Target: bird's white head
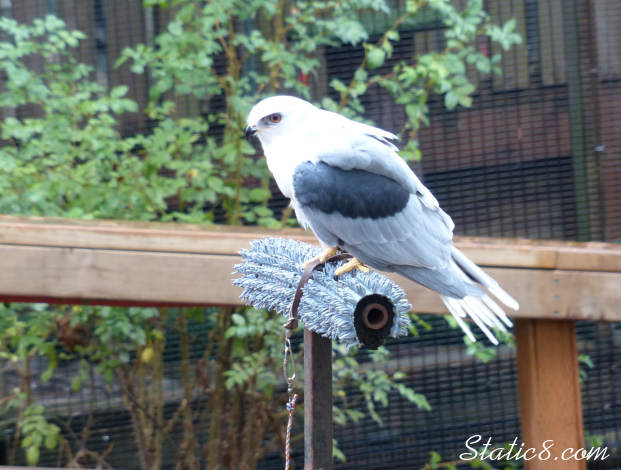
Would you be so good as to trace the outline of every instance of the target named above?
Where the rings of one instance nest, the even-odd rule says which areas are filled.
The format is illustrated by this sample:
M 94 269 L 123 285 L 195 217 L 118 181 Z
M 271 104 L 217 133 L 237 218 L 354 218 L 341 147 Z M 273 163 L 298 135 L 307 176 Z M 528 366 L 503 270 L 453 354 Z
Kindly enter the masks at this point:
M 247 120 L 246 137 L 255 136 L 259 139 L 265 150 L 276 139 L 285 135 L 290 135 L 294 130 L 302 128 L 303 123 L 312 115 L 312 111 L 318 111 L 318 109 L 310 103 L 306 101 L 292 96 L 281 95 L 267 98 L 262 100 L 254 106 L 248 116 Z
M 269 168 L 273 174 L 280 189 L 286 197 L 292 197 L 292 181 L 294 169 L 299 162 L 307 158 L 305 150 L 310 146 L 306 143 L 310 129 L 314 127 L 312 123 L 320 110 L 308 102 L 295 97 L 282 95 L 267 98 L 257 103 L 252 109 L 247 118 L 246 137 L 248 138 L 253 136 L 259 139 Z

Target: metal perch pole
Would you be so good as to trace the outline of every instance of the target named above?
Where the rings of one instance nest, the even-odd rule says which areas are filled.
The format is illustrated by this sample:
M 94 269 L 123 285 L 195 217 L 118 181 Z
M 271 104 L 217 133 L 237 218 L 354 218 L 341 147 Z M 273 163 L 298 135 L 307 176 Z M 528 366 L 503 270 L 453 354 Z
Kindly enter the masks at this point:
M 304 329 L 304 371 L 305 375 L 304 390 L 304 470 L 329 470 L 333 468 L 333 448 L 332 391 L 332 347 L 331 340 L 306 329 Z
M 324 264 L 315 263 L 303 270 L 302 264 L 317 255 L 320 248 L 289 239 L 268 238 L 254 241 L 250 250 L 242 250 L 243 263 L 234 267 L 242 276 L 232 282 L 243 288 L 242 299 L 254 307 L 273 310 L 289 319 L 284 327 L 290 330 L 296 328 L 298 317 L 304 324 L 304 358 L 305 380 L 304 396 L 305 420 L 304 433 L 306 470 L 327 470 L 332 468 L 332 339 L 345 343 L 348 348 L 359 344 L 375 350 L 389 337 L 405 335 L 410 321 L 407 314 L 411 308 L 402 289 L 383 276 L 375 272 L 354 271 L 335 278 L 334 271 L 347 257 L 338 255 Z M 295 400 L 291 385 L 291 378 L 285 370 L 285 376 L 289 385 L 289 407 L 295 407 Z M 285 369 L 289 352 L 285 347 Z M 290 448 L 286 453 L 288 465 Z

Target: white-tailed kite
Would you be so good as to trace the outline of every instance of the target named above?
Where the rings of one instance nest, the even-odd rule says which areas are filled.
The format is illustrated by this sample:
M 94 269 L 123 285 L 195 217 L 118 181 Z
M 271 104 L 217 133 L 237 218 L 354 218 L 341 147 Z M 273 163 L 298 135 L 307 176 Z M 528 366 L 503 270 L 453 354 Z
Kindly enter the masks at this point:
M 475 339 L 464 319 L 468 315 L 493 343 L 498 343 L 490 328 L 504 329 L 512 324 L 500 306 L 486 294 L 485 289 L 508 307 L 517 310 L 520 306 L 499 284 L 454 247 L 452 240 L 454 225 L 451 218 L 440 208 L 436 199 L 397 153 L 396 136 L 391 133 L 318 108 L 302 99 L 289 96 L 275 96 L 261 101 L 253 107 L 247 119 L 246 137 L 256 136 L 262 145 L 267 164 L 283 194 L 288 197 L 301 225 L 312 230 L 317 238 L 328 248 L 319 258 L 325 262 L 339 247 L 355 257 L 337 271 L 337 276 L 356 268 L 364 270 L 367 265 L 379 270 L 396 272 L 439 293 L 447 308 L 470 339 Z

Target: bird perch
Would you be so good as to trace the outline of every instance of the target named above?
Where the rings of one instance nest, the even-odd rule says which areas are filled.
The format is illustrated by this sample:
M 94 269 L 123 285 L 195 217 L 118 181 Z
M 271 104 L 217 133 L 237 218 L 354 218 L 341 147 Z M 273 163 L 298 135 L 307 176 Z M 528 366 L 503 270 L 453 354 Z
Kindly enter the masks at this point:
M 381 345 L 386 337 L 398 337 L 406 334 L 410 321 L 407 315 L 411 308 L 402 289 L 379 273 L 355 271 L 335 277 L 334 272 L 344 261 L 328 262 L 320 269 L 313 271 L 307 283 L 301 287 L 302 294 L 297 310 L 298 317 L 304 324 L 305 328 L 322 336 L 344 343 L 348 348 L 362 344 L 374 350 Z M 235 270 L 243 276 L 233 280 L 234 284 L 243 288 L 242 299 L 251 306 L 275 311 L 289 318 L 303 270 L 302 264 L 319 254 L 319 247 L 287 239 L 267 238 L 253 241 L 251 249 L 240 251 L 245 263 L 236 265 Z

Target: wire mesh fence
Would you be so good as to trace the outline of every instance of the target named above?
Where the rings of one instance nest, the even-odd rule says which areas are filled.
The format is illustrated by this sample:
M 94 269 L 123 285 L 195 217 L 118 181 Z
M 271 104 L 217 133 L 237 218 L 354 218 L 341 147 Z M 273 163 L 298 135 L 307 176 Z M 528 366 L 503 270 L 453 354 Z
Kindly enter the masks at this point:
M 422 468 L 429 459 L 431 451 L 438 452 L 445 460 L 458 462 L 460 454 L 466 452 L 465 440 L 474 435 L 491 438 L 496 445 L 510 442 L 520 434 L 515 352 L 509 345 L 498 348 L 496 357 L 485 363 L 463 352 L 462 333 L 449 327 L 442 317 L 427 315 L 422 318 L 433 327 L 419 336 L 389 342 L 387 346 L 392 354 L 386 368 L 406 372 L 404 383 L 427 396 L 433 410 L 425 412 L 413 406 L 397 394 L 390 395 L 388 407 L 377 409 L 381 424 L 368 416 L 356 423 L 335 427 L 335 439 L 348 460 L 336 464 L 335 468 L 371 470 L 382 468 L 407 469 Z M 71 382 L 77 367 L 76 362 L 63 365 L 48 383 L 33 382 L 38 399 L 61 427 L 63 436 L 75 443 L 83 440 L 84 446 L 97 454 L 107 453 L 106 462 L 115 468 L 140 468 L 130 416 L 122 402 L 119 389 L 113 385 L 105 385 L 103 379 L 93 372 L 88 383 L 78 392 L 72 391 Z M 578 352 L 589 357 L 592 364 L 581 364 L 584 427 L 588 437 L 604 440 L 614 456 L 609 460 L 591 463 L 590 468 L 621 469 L 618 450 L 621 446 L 621 378 L 618 373 L 621 363 L 618 351 L 621 346 L 621 323 L 578 322 Z M 175 339 L 172 333 L 168 338 L 171 344 L 165 359 L 166 378 L 164 388 L 166 398 L 165 417 L 170 418 L 179 404 L 181 386 L 178 375 L 179 357 L 173 344 Z M 164 442 L 164 468 L 173 468 L 182 431 L 179 425 Z M 301 413 L 297 415 L 294 457 L 299 468 L 303 467 L 303 449 L 301 443 Z M 276 449 L 257 467 L 265 470 L 282 468 L 282 451 Z M 57 452 L 43 452 L 40 464 L 46 466 L 59 465 Z M 4 373 L 4 386 L 16 386 L 20 379 L 9 370 Z M 12 442 L 11 429 L 5 429 L 4 455 L 8 455 Z M 356 387 L 345 390 L 352 401 L 361 393 Z M 42 361 L 33 365 L 33 373 L 44 370 L 47 365 Z M 193 346 L 192 354 L 196 360 L 202 353 L 200 346 Z M 209 405 L 198 400 L 191 406 L 198 407 Z M 195 334 L 208 333 L 194 327 Z M 364 363 L 363 349 L 359 354 L 359 360 Z M 197 439 L 207 439 L 201 432 Z
M 455 218 L 457 234 L 581 240 L 599 239 L 616 240 L 619 236 L 619 196 L 616 182 L 619 176 L 618 111 L 609 106 L 620 96 L 619 42 L 620 14 L 617 2 L 512 1 L 488 3 L 493 17 L 503 20 L 514 18 L 524 42 L 508 54 L 502 55 L 502 77 L 485 78 L 472 69 L 471 77 L 478 87 L 472 108 L 446 111 L 437 96 L 430 103 L 431 124 L 421 130 L 419 136 L 423 158 L 417 169 L 447 211 Z M 384 67 L 388 71 L 396 61 L 416 53 L 442 50 L 445 46 L 442 31 L 432 26 L 404 33 L 392 59 Z M 377 87 L 365 96 L 364 103 L 369 117 L 383 128 L 397 129 L 406 117 L 403 109 L 393 106 L 387 93 Z M 328 76 L 348 80 L 364 55 L 362 48 L 345 47 L 325 52 Z
M 456 223 L 456 235 L 621 241 L 621 7 L 617 0 L 505 0 L 485 2 L 491 15 L 502 22 L 514 17 L 523 43 L 502 58 L 502 77 L 482 77 L 474 69 L 469 72 L 477 87 L 472 108 L 447 111 L 438 97 L 430 99 L 430 123 L 418 133 L 423 158 L 413 166 Z M 438 317 L 428 317 L 433 329 L 423 335 L 389 343 L 392 358 L 386 367 L 405 371 L 407 384 L 428 397 L 433 411 L 420 411 L 399 396 L 391 396 L 389 406 L 378 411 L 384 425 L 367 418 L 335 431 L 339 447 L 348 458 L 336 468 L 377 469 L 382 468 L 409 469 L 422 467 L 434 450 L 448 460 L 456 460 L 470 434 L 491 435 L 498 444 L 520 435 L 514 350 L 501 346 L 495 359 L 483 364 L 465 353 L 461 336 Z M 132 73 L 128 64 L 114 66 L 123 48 L 153 41 L 155 36 L 166 29 L 172 12 L 159 8 L 145 8 L 138 0 L 1 0 L 0 15 L 28 23 L 47 14 L 57 15 L 88 36 L 78 47 L 79 60 L 93 66 L 96 81 L 107 89 L 120 84 L 129 85 L 129 96 L 143 108 L 148 100 L 149 76 Z M 72 391 L 71 381 L 78 364 L 68 363 L 47 383 L 35 382 L 37 398 L 62 425 L 63 435 L 99 453 L 108 452 L 106 459 L 114 468 L 139 468 L 133 430 L 119 391 L 94 372 L 80 392 Z M 592 436 L 600 436 L 618 455 L 606 462 L 590 464 L 592 468 L 621 468 L 621 355 L 621 325 L 581 322 L 578 326 L 579 350 L 590 357 L 593 367 L 584 364 L 583 395 L 584 428 Z M 443 32 L 430 18 L 416 25 L 404 25 L 392 58 L 383 66 L 386 70 L 402 58 L 445 48 Z M 327 85 L 332 78 L 350 79 L 364 54 L 363 47 L 346 46 L 319 51 L 324 64 L 314 90 L 315 98 L 333 93 Z M 378 86 L 364 94 L 365 116 L 386 130 L 398 129 L 406 118 L 405 112 Z M 181 397 L 176 356 L 165 358 L 166 416 L 172 416 Z M 149 132 L 152 124 L 143 112 L 123 115 L 119 128 L 123 136 Z M 219 96 L 207 101 L 187 99 L 181 108 L 188 113 L 205 113 L 224 106 Z M 164 467 L 173 468 L 178 436 L 174 432 L 165 444 Z M 13 444 L 14 428 L 5 428 L 4 445 L 0 445 L 0 463 L 5 462 Z M 259 465 L 263 469 L 282 468 L 282 454 L 276 450 Z M 18 385 L 20 378 L 5 366 L 1 385 L 5 391 Z M 288 204 L 274 186 L 270 206 L 279 214 Z M 370 31 L 378 34 L 387 26 L 371 16 L 365 20 Z M 58 465 L 56 453 L 42 453 L 42 465 Z M 201 356 L 202 344 L 193 342 L 194 361 Z M 295 455 L 298 468 L 302 468 L 302 450 L 299 444 Z M 20 107 L 18 117 L 31 116 L 33 108 Z M 44 371 L 45 363 L 34 364 L 33 373 Z M 480 50 L 492 53 L 490 44 L 480 43 Z M 174 352 L 175 337 L 166 339 Z M 393 2 L 396 12 L 405 2 Z
M 414 166 L 455 221 L 457 235 L 517 236 L 574 240 L 617 240 L 621 235 L 621 210 L 618 180 L 621 175 L 621 149 L 619 105 L 621 93 L 621 9 L 616 1 L 509 0 L 487 4 L 491 16 L 500 23 L 514 17 L 523 43 L 502 56 L 502 76 L 484 77 L 473 68 L 468 74 L 477 87 L 472 108 L 446 111 L 439 96 L 430 98 L 430 125 L 421 129 L 419 138 L 423 159 Z M 94 66 L 96 79 L 103 86 L 129 85 L 129 96 L 143 108 L 148 101 L 149 75 L 132 73 L 129 64 L 114 66 L 122 50 L 141 43 L 152 44 L 155 36 L 166 29 L 173 13 L 168 9 L 142 8 L 140 1 L 128 0 L 55 0 L 4 1 L 3 14 L 24 23 L 51 13 L 63 18 L 70 28 L 80 29 L 88 35 L 78 49 L 78 60 Z M 394 54 L 379 71 L 387 71 L 399 60 L 420 53 L 442 50 L 445 46 L 443 31 L 431 18 L 402 28 L 400 41 L 395 44 Z M 335 92 L 327 87 L 332 78 L 350 79 L 365 53 L 362 47 L 349 46 L 322 50 L 324 64 L 315 87 L 316 98 Z M 403 107 L 395 105 L 388 93 L 376 85 L 363 96 L 366 117 L 387 130 L 399 129 L 406 118 Z M 120 128 L 124 136 L 149 131 L 151 124 L 143 112 L 122 115 Z M 223 108 L 222 98 L 217 96 L 208 101 L 185 99 L 180 112 L 201 113 Z M 371 15 L 367 20 L 368 30 L 378 32 L 387 26 Z M 275 188 L 272 206 L 279 211 L 287 204 Z M 486 54 L 497 52 L 485 41 L 478 48 Z M 395 16 L 405 3 L 393 1 Z M 33 110 L 23 106 L 18 112 L 25 117 Z M 223 59 L 215 68 L 226 66 Z

